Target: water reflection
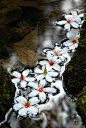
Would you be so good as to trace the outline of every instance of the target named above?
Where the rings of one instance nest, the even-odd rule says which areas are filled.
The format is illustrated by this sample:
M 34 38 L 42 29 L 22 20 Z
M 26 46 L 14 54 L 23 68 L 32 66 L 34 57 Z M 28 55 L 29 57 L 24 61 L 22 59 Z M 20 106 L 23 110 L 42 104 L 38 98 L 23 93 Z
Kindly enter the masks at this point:
M 68 13 L 69 10 L 73 8 L 72 0 L 66 0 L 62 2 L 62 10 L 65 12 L 63 13 Z

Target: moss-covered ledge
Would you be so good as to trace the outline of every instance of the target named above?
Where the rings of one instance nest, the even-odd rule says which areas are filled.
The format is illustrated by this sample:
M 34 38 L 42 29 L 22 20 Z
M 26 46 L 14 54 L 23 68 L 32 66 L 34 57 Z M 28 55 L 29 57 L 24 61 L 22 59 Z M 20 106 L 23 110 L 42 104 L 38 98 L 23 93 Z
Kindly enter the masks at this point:
M 3 119 L 4 120 L 6 112 L 10 109 L 9 108 L 13 106 L 14 98 L 14 92 L 15 94 L 14 86 L 11 82 L 11 79 L 8 73 L 7 74 L 7 69 L 3 68 L 1 64 L 0 65 L 0 123 Z
M 68 93 L 70 94 L 74 94 L 72 95 L 77 96 L 77 94 L 79 94 L 83 89 L 83 88 L 86 84 L 86 20 L 85 21 L 82 26 L 80 30 L 80 34 L 79 45 L 73 56 L 71 60 L 68 64 L 66 68 L 67 68 L 63 75 L 64 79 L 64 83 Z M 85 19 L 86 19 L 86 15 L 84 18 Z
M 78 99 L 76 103 L 76 109 L 81 117 L 82 117 L 82 120 L 86 127 L 86 86 L 84 86 L 83 91 L 78 95 Z

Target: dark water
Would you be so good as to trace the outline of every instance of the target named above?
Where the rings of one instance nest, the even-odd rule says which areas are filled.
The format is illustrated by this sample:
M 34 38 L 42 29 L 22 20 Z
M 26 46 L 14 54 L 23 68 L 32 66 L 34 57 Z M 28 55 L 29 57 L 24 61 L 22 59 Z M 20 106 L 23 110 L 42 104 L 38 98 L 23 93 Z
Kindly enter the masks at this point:
M 81 118 L 75 110 L 75 103 L 76 99 L 72 100 L 71 98 L 66 95 L 66 93 L 63 88 L 62 78 L 58 78 L 59 80 L 59 84 L 61 84 L 61 86 L 57 88 L 59 88 L 61 90 L 59 95 L 54 96 L 54 98 L 51 97 L 49 104 L 45 104 L 40 106 L 41 111 L 43 111 L 43 112 L 40 117 L 41 118 L 36 118 L 32 119 L 28 117 L 29 118 L 24 118 L 24 119 L 16 116 L 15 112 L 11 111 L 9 115 L 8 117 L 7 115 L 8 120 L 7 121 L 2 127 L 5 128 L 43 128 L 85 128 L 85 126 L 84 126 Z M 45 60 L 45 56 L 42 54 L 42 50 L 45 48 L 51 48 L 53 47 L 55 43 L 61 43 L 65 38 L 66 40 L 66 33 L 68 32 L 61 27 L 54 24 L 56 20 L 61 20 L 63 14 L 68 14 L 69 11 L 74 10 L 78 11 L 79 15 L 81 13 L 85 13 L 86 5 L 85 0 L 62 0 L 60 1 L 56 1 L 48 3 L 45 3 L 44 10 L 43 15 L 44 13 L 44 17 L 48 17 L 48 24 L 49 25 L 45 26 L 45 30 L 44 32 L 38 31 L 38 35 L 37 50 L 38 55 L 39 53 L 40 58 L 44 58 Z M 14 51 L 11 55 L 11 58 L 10 56 L 9 61 L 15 61 L 16 65 L 20 69 L 24 68 L 25 65 L 21 64 L 17 59 L 15 52 Z M 15 69 L 15 67 L 13 64 L 9 65 L 9 63 L 4 64 L 4 66 L 10 71 L 11 69 Z M 21 90 L 21 94 L 26 94 L 26 91 L 28 90 Z M 68 62 L 73 54 L 71 52 L 69 58 Z M 57 86 L 58 80 L 56 83 L 52 83 L 52 85 L 56 84 Z M 65 70 L 65 66 L 64 65 L 63 69 Z M 5 124 L 9 124 L 9 126 Z M 57 11 L 57 16 L 56 14 Z M 53 104 L 56 103 L 55 105 Z M 56 15 L 53 15 L 54 14 Z M 54 102 L 51 102 L 52 101 Z

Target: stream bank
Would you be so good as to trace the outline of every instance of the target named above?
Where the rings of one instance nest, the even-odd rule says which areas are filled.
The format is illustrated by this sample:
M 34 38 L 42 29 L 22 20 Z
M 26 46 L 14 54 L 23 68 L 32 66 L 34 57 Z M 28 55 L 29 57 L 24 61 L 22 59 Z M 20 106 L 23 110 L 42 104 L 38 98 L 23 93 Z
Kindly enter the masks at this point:
M 86 120 L 85 122 L 86 116 L 86 86 L 85 88 L 86 84 L 86 15 L 84 18 L 85 20 L 80 30 L 80 34 L 79 45 L 72 57 L 71 60 L 68 64 L 65 71 L 63 77 L 64 75 L 64 80 L 65 88 L 67 89 L 67 93 L 70 94 L 71 94 L 78 99 L 76 103 L 76 108 L 79 113 L 80 114 L 85 125 L 86 125 Z

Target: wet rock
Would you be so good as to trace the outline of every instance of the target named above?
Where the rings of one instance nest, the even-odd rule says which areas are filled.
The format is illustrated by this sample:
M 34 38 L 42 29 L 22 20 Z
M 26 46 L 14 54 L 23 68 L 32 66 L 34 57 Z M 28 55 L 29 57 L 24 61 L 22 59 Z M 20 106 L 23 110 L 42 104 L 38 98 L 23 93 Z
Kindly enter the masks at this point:
M 72 58 L 70 62 L 68 63 L 66 71 L 64 73 L 64 81 L 66 88 L 68 92 L 69 93 L 74 95 L 75 96 L 81 92 L 86 83 L 86 20 L 83 24 L 82 28 L 80 30 L 80 34 L 79 45 Z
M 83 89 L 83 91 L 78 95 L 78 99 L 76 103 L 76 109 L 81 117 L 82 117 L 82 120 L 86 127 L 86 85 Z
M 14 4 L 12 4 L 8 1 L 1 1 L 0 4 L 0 25 L 4 25 L 9 24 L 20 19 L 22 16 L 22 9 L 18 6 Z
M 0 116 L 0 121 L 4 120 L 6 112 L 10 109 L 10 107 L 14 106 L 13 105 L 14 99 L 14 93 L 15 89 L 14 91 L 14 86 L 11 82 L 11 79 L 8 73 L 7 74 L 7 69 L 2 67 L 1 63 L 0 66 L 0 113 L 1 111 Z
M 34 119 L 26 118 L 22 120 L 20 120 L 20 124 L 21 128 L 25 128 L 26 125 L 27 127 L 28 128 L 35 128 L 33 127 L 37 128 L 41 128 L 42 119 L 41 121 L 41 119 L 36 121 Z

